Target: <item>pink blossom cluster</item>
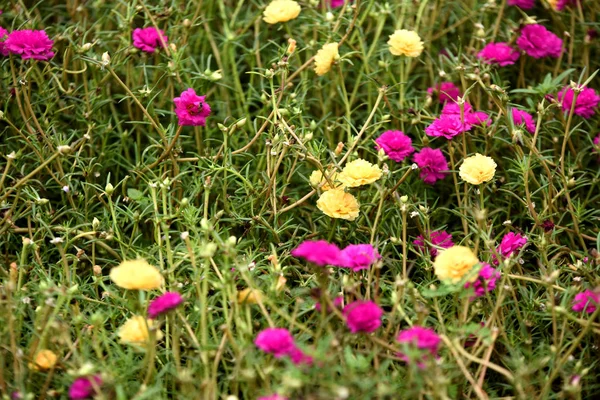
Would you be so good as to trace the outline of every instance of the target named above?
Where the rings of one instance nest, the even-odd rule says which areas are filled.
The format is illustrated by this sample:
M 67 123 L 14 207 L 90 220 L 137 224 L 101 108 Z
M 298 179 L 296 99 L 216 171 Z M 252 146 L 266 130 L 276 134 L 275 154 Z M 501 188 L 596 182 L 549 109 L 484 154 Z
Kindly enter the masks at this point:
M 148 53 L 153 53 L 157 48 L 166 46 L 168 38 L 162 30 L 159 32 L 156 28 L 152 27 L 145 28 L 135 28 L 132 34 L 133 44 L 136 48 Z
M 206 103 L 205 96 L 198 96 L 193 88 L 189 88 L 181 93 L 180 97 L 173 98 L 175 105 L 175 112 L 178 118 L 178 122 L 180 126 L 206 126 L 206 118 L 211 114 L 211 107 Z
M 428 88 L 427 92 L 430 96 L 437 95 L 440 103 L 443 104 L 450 100 L 457 101 L 458 97 L 462 94 L 459 88 L 452 82 L 443 82 L 433 87 Z
M 572 107 L 575 115 L 577 115 L 587 119 L 591 118 L 595 114 L 595 110 L 598 106 L 600 102 L 600 97 L 594 89 L 586 87 L 582 88 L 581 89 L 576 98 L 575 97 L 575 91 L 570 87 L 564 87 L 558 94 L 557 98 L 561 105 L 564 112 L 570 112 Z M 574 109 L 573 106 L 573 100 L 575 98 L 575 102 Z
M 148 315 L 150 319 L 154 319 L 163 314 L 178 307 L 183 301 L 183 297 L 179 293 L 175 292 L 166 292 L 166 293 L 158 297 L 151 302 L 148 307 Z
M 512 256 L 518 252 L 523 247 L 524 247 L 528 240 L 526 237 L 518 233 L 510 232 L 504 235 L 500 243 L 497 247 L 496 252 L 502 257 L 507 258 Z M 495 254 L 492 256 L 493 264 L 498 265 L 499 262 Z
M 468 289 L 472 287 L 474 290 L 474 294 L 471 300 L 473 300 L 476 298 L 481 297 L 495 289 L 497 279 L 500 278 L 500 272 L 492 267 L 487 263 L 482 263 L 482 267 L 479 271 L 477 280 L 474 282 L 467 282 L 464 287 Z
M 54 43 L 48 36 L 44 30 L 15 30 L 9 33 L 6 29 L 0 27 L 0 54 L 7 56 L 10 54 L 20 55 L 22 59 L 33 59 L 43 61 L 47 61 L 54 57 L 55 53 L 51 50 Z
M 436 357 L 441 343 L 441 338 L 436 334 L 434 330 L 416 325 L 400 332 L 396 339 L 410 354 L 406 354 L 401 351 L 397 356 L 409 364 L 416 359 L 410 356 L 416 353 L 417 366 L 424 369 L 424 365 L 423 361 Z
M 69 389 L 69 398 L 72 400 L 84 400 L 90 398 L 95 394 L 102 384 L 103 382 L 99 375 L 93 375 L 95 376 L 80 377 L 74 380 Z
M 434 149 L 426 147 L 413 155 L 413 159 L 419 168 L 420 170 L 420 178 L 427 184 L 433 184 L 439 180 L 445 179 L 449 170 L 447 160 L 440 149 Z
M 512 108 L 511 111 L 512 120 L 515 125 L 524 125 L 527 130 L 531 133 L 535 133 L 536 125 L 533 118 L 530 114 L 525 111 L 514 108 Z
M 423 235 L 419 235 L 413 242 L 414 245 L 418 247 L 423 251 L 428 250 L 432 257 L 437 256 L 438 252 L 438 247 L 445 249 L 452 247 L 454 244 L 452 240 L 452 235 L 443 230 L 440 231 L 434 231 L 429 234 L 429 238 L 427 240 Z M 430 247 L 428 243 L 432 243 Z
M 530 9 L 534 7 L 535 5 L 535 0 L 508 0 L 507 4 L 510 6 L 517 6 L 521 8 L 522 9 Z
M 479 111 L 475 112 L 469 103 L 464 102 L 462 112 L 459 104 L 447 102 L 443 107 L 441 115 L 436 119 L 425 129 L 425 133 L 429 136 L 436 137 L 444 137 L 449 140 L 471 129 L 475 125 L 491 125 L 491 118 L 484 112 Z
M 292 362 L 297 365 L 305 364 L 310 365 L 313 361 L 312 357 L 307 355 L 296 345 L 292 335 L 286 328 L 267 328 L 259 332 L 254 342 L 257 347 L 263 351 L 271 354 L 276 358 L 281 358 L 285 356 L 289 356 Z
M 520 55 L 519 52 L 506 43 L 498 42 L 500 43 L 489 43 L 478 53 L 477 57 L 481 59 L 485 63 L 497 65 L 503 67 L 503 66 L 512 65 L 518 60 Z
M 345 316 L 347 325 L 352 333 L 359 333 L 357 332 L 369 333 L 373 332 L 381 326 L 381 319 L 383 315 L 383 310 L 373 301 L 357 300 L 344 307 L 343 314 Z
M 572 305 L 572 310 L 576 312 L 593 313 L 600 304 L 600 293 L 588 289 L 582 292 L 577 294 L 574 299 Z
M 356 271 L 367 269 L 376 261 L 381 257 L 376 249 L 370 244 L 353 244 L 349 245 L 342 250 L 336 245 L 323 240 L 312 241 L 307 240 L 290 252 L 295 258 L 302 258 L 309 262 L 319 266 L 331 265 L 343 268 L 349 268 Z
M 547 30 L 543 25 L 535 24 L 527 25 L 522 29 L 519 37 L 516 42 L 519 48 L 531 57 L 539 59 L 539 58 L 550 57 L 557 58 L 561 56 L 563 41 L 553 33 Z
M 376 143 L 376 149 L 382 149 L 390 159 L 396 162 L 401 162 L 416 150 L 412 146 L 412 139 L 401 131 L 389 130 L 380 135 L 375 141 Z

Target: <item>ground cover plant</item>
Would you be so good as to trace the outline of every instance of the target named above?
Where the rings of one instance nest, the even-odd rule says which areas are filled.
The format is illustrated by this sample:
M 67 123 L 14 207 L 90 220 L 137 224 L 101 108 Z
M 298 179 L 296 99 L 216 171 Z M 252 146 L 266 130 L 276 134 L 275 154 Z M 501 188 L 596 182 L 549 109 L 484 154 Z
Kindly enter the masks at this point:
M 598 76 L 600 3 L 592 0 L 353 0 L 195 0 L 69 0 L 3 1 L 0 17 L 0 391 L 5 399 L 448 399 L 452 398 L 591 399 L 600 397 L 599 341 L 600 153 Z

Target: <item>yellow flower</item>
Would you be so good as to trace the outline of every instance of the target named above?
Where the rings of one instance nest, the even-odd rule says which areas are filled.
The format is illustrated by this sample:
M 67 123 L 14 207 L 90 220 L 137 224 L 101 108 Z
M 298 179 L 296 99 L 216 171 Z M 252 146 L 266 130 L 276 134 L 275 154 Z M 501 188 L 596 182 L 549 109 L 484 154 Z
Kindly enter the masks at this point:
M 271 24 L 275 24 L 281 22 L 285 22 L 296 18 L 299 14 L 301 10 L 300 5 L 296 1 L 290 0 L 273 0 L 266 8 L 263 13 L 263 19 L 266 23 Z
M 111 280 L 118 286 L 127 289 L 132 289 L 149 290 L 159 288 L 163 283 L 163 278 L 160 272 L 155 268 L 142 259 L 124 261 L 118 266 L 111 269 L 110 274 Z
M 359 213 L 359 204 L 355 197 L 341 189 L 336 188 L 323 192 L 317 202 L 317 206 L 322 212 L 330 217 L 344 219 L 352 221 L 358 217 Z
M 420 36 L 416 32 L 403 29 L 397 30 L 390 36 L 388 43 L 390 52 L 394 55 L 412 57 L 418 57 L 422 52 L 424 48 Z
M 315 57 L 315 70 L 316 74 L 320 76 L 324 75 L 329 72 L 334 62 L 340 58 L 338 50 L 338 43 L 331 43 L 329 44 L 325 44 L 317 53 Z
M 154 320 L 147 320 L 142 316 L 133 316 L 126 321 L 118 330 L 118 334 L 121 343 L 136 345 L 146 345 L 150 337 L 149 329 L 153 328 L 154 324 Z M 161 331 L 157 330 L 156 333 L 156 340 L 162 339 L 163 335 Z
M 46 350 L 41 350 L 36 353 L 33 362 L 29 363 L 29 367 L 36 370 L 48 370 L 55 366 L 57 362 L 58 358 L 56 354 L 50 350 L 44 349 Z
M 316 170 L 311 173 L 309 179 L 310 183 L 314 188 L 318 188 L 321 183 L 324 184 L 320 187 L 322 191 L 326 191 L 332 189 L 328 181 L 324 178 L 323 174 L 320 170 Z M 339 174 L 334 171 L 326 171 L 326 175 L 328 176 L 330 181 L 334 183 L 335 187 L 340 187 L 344 186 L 339 182 Z
M 559 1 L 557 0 L 546 0 L 549 5 L 556 11 L 558 11 L 558 5 Z
M 459 169 L 459 176 L 465 181 L 474 185 L 478 185 L 484 182 L 487 182 L 493 179 L 497 165 L 491 157 L 485 156 L 477 153 L 473 156 L 469 157 L 464 160 Z
M 382 173 L 381 169 L 376 165 L 374 165 L 363 159 L 357 159 L 357 160 L 347 163 L 339 176 L 339 180 L 347 187 L 356 187 L 372 183 L 376 181 L 381 177 Z
M 256 289 L 246 288 L 238 292 L 237 299 L 238 304 L 258 304 L 259 301 L 262 302 L 263 295 L 261 291 Z
M 473 267 L 479 263 L 478 259 L 470 248 L 462 246 L 454 246 L 440 252 L 437 256 L 434 262 L 434 271 L 438 278 L 443 281 L 449 281 L 453 283 L 457 283 L 470 272 L 472 271 Z M 477 279 L 477 273 L 467 279 L 472 282 Z

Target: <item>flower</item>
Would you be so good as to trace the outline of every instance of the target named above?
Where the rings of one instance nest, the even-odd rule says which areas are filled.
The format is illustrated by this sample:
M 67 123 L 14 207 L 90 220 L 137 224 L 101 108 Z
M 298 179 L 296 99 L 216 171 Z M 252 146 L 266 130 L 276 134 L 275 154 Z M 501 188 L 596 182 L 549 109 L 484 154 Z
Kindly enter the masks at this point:
M 87 377 L 80 377 L 74 380 L 69 389 L 69 398 L 72 400 L 83 400 L 93 396 L 96 392 L 98 388 L 102 385 L 102 378 L 98 375 Z
M 427 92 L 429 95 L 438 94 L 439 102 L 443 104 L 449 100 L 454 100 L 455 102 L 460 95 L 461 97 L 461 92 L 459 88 L 455 86 L 453 82 L 442 82 L 441 84 L 437 84 L 436 86 L 428 88 Z
M 338 189 L 336 188 L 322 193 L 317 202 L 317 207 L 325 214 L 332 218 L 338 218 L 353 221 L 359 216 L 359 204 L 355 197 L 351 194 L 346 192 L 342 189 Z
M 153 53 L 157 48 L 166 46 L 168 38 L 162 30 L 159 32 L 156 28 L 152 27 L 145 28 L 135 28 L 132 34 L 133 42 L 133 46 L 145 52 L 149 53 Z M 161 43 L 161 36 L 164 43 L 165 44 Z
M 441 339 L 432 329 L 414 325 L 414 326 L 400 332 L 396 339 L 401 344 L 403 344 L 409 348 L 419 350 L 422 354 L 422 358 L 430 356 L 436 357 L 437 355 Z M 412 360 L 406 355 L 400 352 L 398 356 L 408 363 Z M 422 363 L 417 364 L 422 368 Z
M 166 293 L 153 300 L 148 307 L 148 314 L 151 319 L 154 319 L 160 315 L 165 313 L 175 308 L 181 304 L 184 299 L 179 293 L 175 292 L 166 292 Z
M 389 130 L 380 135 L 375 141 L 377 150 L 383 149 L 386 155 L 395 162 L 401 162 L 416 150 L 412 146 L 412 139 L 406 135 L 401 131 Z
M 317 53 L 315 56 L 315 71 L 317 75 L 322 76 L 329 72 L 334 62 L 340 58 L 338 50 L 338 43 L 330 43 L 324 45 Z
M 525 111 L 514 108 L 511 109 L 512 120 L 515 125 L 525 125 L 526 129 L 531 133 L 535 133 L 536 125 L 533 118 L 530 114 Z
M 289 331 L 284 328 L 267 328 L 259 332 L 254 342 L 255 345 L 264 352 L 273 354 L 276 358 L 280 358 L 288 354 L 296 348 L 293 338 Z
M 437 137 L 444 137 L 449 140 L 462 133 L 471 129 L 471 125 L 461 121 L 461 117 L 459 115 L 443 114 L 439 118 L 435 119 L 425 130 L 425 132 L 428 136 Z
M 548 57 L 557 58 L 561 56 L 563 40 L 548 30 L 544 26 L 537 24 L 530 24 L 532 25 L 527 25 L 522 29 L 519 37 L 516 42 L 519 48 L 524 51 L 530 56 L 539 59 L 539 58 Z
M 535 4 L 535 0 L 508 0 L 508 5 L 511 6 L 517 6 L 521 8 L 522 9 L 529 9 L 533 8 Z
M 435 273 L 440 280 L 445 281 L 449 281 L 452 283 L 457 283 L 472 271 L 473 267 L 479 263 L 478 259 L 470 248 L 462 246 L 454 246 L 440 252 L 433 263 Z M 468 281 L 472 282 L 477 279 L 477 274 L 469 277 Z
M 309 262 L 313 263 L 319 266 L 334 265 L 340 264 L 342 257 L 342 252 L 335 244 L 331 244 L 324 240 L 312 241 L 307 240 L 291 251 L 292 256 L 298 258 L 302 258 Z
M 315 188 L 319 188 L 319 186 L 322 191 L 326 191 L 332 188 L 328 181 L 320 170 L 314 170 L 311 174 L 309 178 L 310 184 Z M 326 171 L 325 174 L 334 185 L 337 188 L 343 188 L 343 184 L 339 182 L 339 176 L 338 172 L 334 171 Z
M 446 249 L 454 246 L 452 239 L 452 235 L 443 230 L 441 231 L 435 231 L 430 233 L 429 237 L 429 241 L 432 245 L 432 247 L 429 247 L 429 251 L 432 257 L 437 256 L 438 252 L 437 246 L 438 247 Z M 419 235 L 413 242 L 414 245 L 424 250 L 428 247 L 423 236 Z
M 262 301 L 263 295 L 261 291 L 257 289 L 246 288 L 238 292 L 237 299 L 238 304 L 257 304 Z
M 441 150 L 440 149 L 424 148 L 419 152 L 414 154 L 413 159 L 420 169 L 420 178 L 427 184 L 433 184 L 438 180 L 444 179 L 448 170 L 448 164 Z
M 472 110 L 472 106 L 468 103 L 466 101 L 463 105 L 462 117 L 461 114 L 461 109 L 460 105 L 452 102 L 447 102 L 444 106 L 442 110 L 442 115 L 453 115 L 461 117 L 461 122 L 465 123 L 469 125 L 485 125 L 489 126 L 491 124 L 491 120 L 489 116 L 484 112 L 478 111 L 476 112 Z M 471 127 L 467 128 L 471 130 Z
M 346 164 L 339 176 L 339 180 L 347 187 L 356 187 L 372 183 L 378 180 L 382 175 L 381 169 L 376 165 L 374 165 L 363 159 L 358 159 Z
M 527 237 L 523 236 L 518 233 L 510 232 L 504 235 L 497 249 L 497 252 L 504 257 L 510 257 L 521 249 L 528 241 Z
M 577 1 L 578 0 L 546 0 L 555 11 L 561 11 L 565 8 L 570 5 L 576 5 Z
M 259 397 L 258 400 L 288 400 L 288 398 L 280 395 L 278 394 L 273 394 L 269 396 L 267 396 Z
M 4 42 L 4 49 L 7 50 L 11 53 L 21 55 L 21 59 L 33 59 L 47 61 L 51 59 L 55 54 L 52 50 L 53 42 L 44 30 L 15 30 L 8 34 L 7 38 Z
M 164 282 L 162 275 L 156 268 L 152 266 L 144 259 L 122 261 L 123 262 L 118 266 L 111 269 L 110 274 L 110 278 L 116 285 L 125 289 L 130 289 L 149 290 L 159 288 Z
M 577 96 L 573 113 L 587 119 L 592 117 L 595 113 L 595 109 L 600 102 L 600 97 L 594 89 L 585 87 Z M 574 95 L 574 90 L 569 87 L 564 87 L 558 94 L 558 100 L 561 104 L 564 112 L 570 112 L 572 106 Z
M 35 370 L 47 370 L 51 369 L 57 364 L 58 358 L 56 354 L 52 350 L 44 349 L 37 352 L 33 358 L 33 362 L 29 364 L 29 367 Z
M 120 339 L 120 342 L 124 344 L 139 345 L 146 345 L 150 337 L 149 329 L 154 328 L 154 321 L 150 319 L 146 319 L 142 316 L 134 316 L 130 318 L 119 328 L 117 333 Z M 155 334 L 156 336 L 156 341 L 162 339 L 163 335 L 161 331 L 157 330 Z
M 600 294 L 589 289 L 576 295 L 573 301 L 572 310 L 576 312 L 584 312 L 589 314 L 594 312 L 600 303 Z
M 389 51 L 394 55 L 412 57 L 418 57 L 423 51 L 424 47 L 420 37 L 417 32 L 401 29 L 402 30 L 397 30 L 389 37 L 389 41 L 387 43 L 389 46 Z
M 501 43 L 489 43 L 478 53 L 477 57 L 481 59 L 485 62 L 489 64 L 493 64 L 501 66 L 513 65 L 518 59 L 520 55 L 519 52 L 506 43 L 499 42 Z
M 487 263 L 481 263 L 482 267 L 479 271 L 477 278 L 474 282 L 467 282 L 464 287 L 467 289 L 473 287 L 474 291 L 474 296 L 470 298 L 472 300 L 478 297 L 484 296 L 485 294 L 490 292 L 495 289 L 496 285 L 496 281 L 500 276 L 500 272 L 492 267 Z
M 301 10 L 300 5 L 296 1 L 290 0 L 273 0 L 266 8 L 263 13 L 263 19 L 266 23 L 270 24 L 274 24 L 291 20 L 297 18 Z
M 331 8 L 337 8 L 343 6 L 343 5 L 345 2 L 345 0 L 329 0 Z
M 310 356 L 304 353 L 300 348 L 296 347 L 295 347 L 287 354 L 289 355 L 292 362 L 296 365 L 311 365 L 313 362 L 313 358 Z
M 343 266 L 350 268 L 354 271 L 358 271 L 363 269 L 367 269 L 377 260 L 381 257 L 375 248 L 369 244 L 352 244 L 344 248 L 341 253 L 341 257 L 343 261 Z
M 175 112 L 178 118 L 178 124 L 182 126 L 206 126 L 206 118 L 211 114 L 211 108 L 205 100 L 205 96 L 198 96 L 193 88 L 188 88 L 186 91 L 182 92 L 180 96 L 173 99 L 175 106 Z
M 2 27 L 0 25 L 0 54 L 3 56 L 8 56 L 10 52 L 6 49 L 5 44 L 2 40 L 8 35 L 8 31 Z
M 343 310 L 347 325 L 352 333 L 362 332 L 367 333 L 375 332 L 374 331 L 381 326 L 381 318 L 383 314 L 383 310 L 378 305 L 372 301 L 357 300 L 347 305 Z
M 466 158 L 461 165 L 459 169 L 459 176 L 465 181 L 474 185 L 478 185 L 484 182 L 487 182 L 493 179 L 497 165 L 491 157 L 486 156 L 476 153 L 475 155 Z

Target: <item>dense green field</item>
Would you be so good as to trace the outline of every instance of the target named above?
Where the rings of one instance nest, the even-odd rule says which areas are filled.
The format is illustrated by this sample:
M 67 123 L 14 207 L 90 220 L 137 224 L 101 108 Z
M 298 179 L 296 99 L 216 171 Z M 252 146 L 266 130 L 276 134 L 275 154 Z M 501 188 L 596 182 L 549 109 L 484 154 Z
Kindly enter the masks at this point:
M 0 6 L 0 387 L 3 399 L 221 399 L 225 400 L 438 399 L 599 399 L 600 269 L 600 83 L 600 2 L 593 0 L 273 0 L 42 0 L 6 0 Z

